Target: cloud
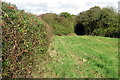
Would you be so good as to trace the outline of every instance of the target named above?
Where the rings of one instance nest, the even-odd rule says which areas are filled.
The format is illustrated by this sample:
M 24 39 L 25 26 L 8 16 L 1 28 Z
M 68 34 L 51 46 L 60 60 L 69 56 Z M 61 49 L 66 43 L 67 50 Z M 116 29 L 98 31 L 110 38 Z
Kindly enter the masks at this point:
M 40 14 L 47 13 L 51 12 L 59 14 L 59 13 L 64 12 L 68 12 L 72 14 L 77 14 L 82 11 L 88 10 L 90 8 L 94 6 L 106 7 L 111 6 L 109 7 L 113 7 L 117 9 L 118 9 L 118 2 L 120 1 L 116 0 L 111 1 L 109 0 L 90 0 L 92 1 L 88 0 L 5 0 L 3 1 L 9 2 L 13 4 L 17 4 L 15 5 L 20 9 L 24 9 L 26 11 L 36 14 Z

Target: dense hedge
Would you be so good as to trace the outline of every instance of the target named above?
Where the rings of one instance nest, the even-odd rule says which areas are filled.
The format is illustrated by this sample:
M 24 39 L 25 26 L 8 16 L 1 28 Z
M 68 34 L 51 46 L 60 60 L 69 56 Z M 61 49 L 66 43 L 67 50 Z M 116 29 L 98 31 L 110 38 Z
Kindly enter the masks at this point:
M 53 31 L 54 34 L 57 35 L 66 35 L 72 33 L 74 33 L 74 17 L 68 18 L 63 17 L 59 15 L 52 13 L 49 13 L 41 15 L 41 18 L 52 27 Z
M 5 2 L 2 2 L 2 24 L 1 22 L 3 33 L 3 37 L 2 35 L 3 41 L 2 43 L 3 47 L 2 51 L 3 60 L 2 65 L 3 69 L 2 74 L 3 77 L 30 77 L 29 75 L 31 74 L 30 70 L 31 70 L 33 62 L 33 58 L 32 56 L 37 53 L 46 53 L 47 51 L 47 42 L 48 42 L 46 38 L 46 33 L 44 25 L 42 23 L 36 16 L 29 13 L 24 12 L 24 10 L 18 10 L 15 5 L 9 4 Z
M 120 32 L 118 28 L 118 13 L 112 8 L 107 7 L 109 8 L 102 8 L 102 9 L 98 6 L 94 6 L 96 7 L 93 7 L 86 11 L 82 12 L 79 14 L 78 14 L 76 18 L 77 24 L 75 28 L 75 32 L 80 35 L 80 34 L 95 35 L 100 36 L 115 37 L 119 37 L 119 34 Z

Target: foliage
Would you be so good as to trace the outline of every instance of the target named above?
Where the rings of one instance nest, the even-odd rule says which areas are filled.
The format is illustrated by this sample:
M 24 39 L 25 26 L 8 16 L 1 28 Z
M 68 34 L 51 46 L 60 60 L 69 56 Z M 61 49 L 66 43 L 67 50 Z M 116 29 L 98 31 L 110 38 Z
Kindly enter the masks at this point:
M 63 12 L 59 14 L 61 17 L 67 18 L 71 17 L 71 14 L 67 12 Z
M 119 32 L 118 31 L 118 13 L 113 10 L 115 9 L 111 8 L 103 8 L 101 9 L 100 7 L 97 6 L 93 7 L 86 11 L 82 12 L 76 17 L 77 25 L 80 25 L 75 27 L 83 27 L 85 30 L 84 29 L 85 33 L 85 34 L 90 35 L 98 35 L 112 37 L 118 37 Z M 79 31 L 81 31 L 80 29 Z
M 3 63 L 2 61 L 3 67 L 2 65 L 3 69 L 2 76 L 5 77 L 30 77 L 31 72 L 30 71 L 32 67 L 33 63 L 33 58 L 34 54 L 41 53 L 46 53 L 47 51 L 47 42 L 48 42 L 46 38 L 46 33 L 45 28 L 43 24 L 36 16 L 31 14 L 32 13 L 25 13 L 24 10 L 19 10 L 14 6 L 16 5 L 9 4 L 5 2 L 2 2 L 2 17 L 3 15 L 2 19 L 3 39 L 2 46 L 3 44 Z
M 50 25 L 53 29 L 53 33 L 56 35 L 66 35 L 74 32 L 74 20 L 73 22 L 74 18 L 72 17 L 68 19 L 64 18 L 65 17 L 60 17 L 59 15 L 51 13 L 46 13 L 48 14 L 43 14 L 42 17 L 43 21 L 44 21 Z

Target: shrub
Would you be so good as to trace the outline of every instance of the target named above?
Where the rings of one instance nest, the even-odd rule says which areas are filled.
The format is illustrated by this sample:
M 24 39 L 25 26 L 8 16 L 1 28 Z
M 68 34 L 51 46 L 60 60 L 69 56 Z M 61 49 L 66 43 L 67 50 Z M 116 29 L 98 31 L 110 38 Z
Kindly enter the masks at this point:
M 22 10 L 18 10 L 14 5 L 6 3 L 7 2 L 2 2 L 2 21 L 3 37 L 2 35 L 3 41 L 2 43 L 3 47 L 3 63 L 2 61 L 3 67 L 2 65 L 3 69 L 2 76 L 5 77 L 27 77 L 32 73 L 29 73 L 33 64 L 33 60 L 32 59 L 34 55 L 34 54 L 39 53 L 46 53 L 47 51 L 47 42 L 48 42 L 46 38 L 46 33 L 45 28 L 41 21 L 35 16 L 30 13 L 26 13 Z
M 72 22 L 72 20 L 64 18 L 65 17 L 60 17 L 59 15 L 51 13 L 47 13 L 47 14 L 42 15 L 42 19 L 52 27 L 53 31 L 54 34 L 57 35 L 66 35 L 70 33 L 74 33 L 74 22 Z M 72 17 L 71 19 L 73 19 Z
M 61 17 L 67 18 L 71 17 L 71 14 L 67 12 L 63 12 L 59 14 Z
M 105 36 L 108 37 L 119 37 L 119 35 L 118 28 L 110 27 L 109 26 L 106 30 Z

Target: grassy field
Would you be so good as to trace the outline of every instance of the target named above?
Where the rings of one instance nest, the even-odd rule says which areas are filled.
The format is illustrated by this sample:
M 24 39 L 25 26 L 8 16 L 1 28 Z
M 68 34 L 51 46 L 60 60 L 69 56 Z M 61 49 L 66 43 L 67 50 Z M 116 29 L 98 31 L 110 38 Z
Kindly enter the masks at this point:
M 48 59 L 46 64 L 44 64 L 43 76 L 42 77 L 40 73 L 38 75 L 32 74 L 36 77 L 40 77 L 59 78 L 102 78 L 117 78 L 118 76 L 118 39 L 116 38 L 101 37 L 93 36 L 54 36 L 53 40 L 53 44 L 52 42 L 49 52 L 50 52 L 50 57 L 45 58 Z M 39 56 L 38 59 L 40 59 Z M 38 65 L 37 65 L 37 66 L 41 67 Z M 36 71 L 37 73 L 37 70 Z

